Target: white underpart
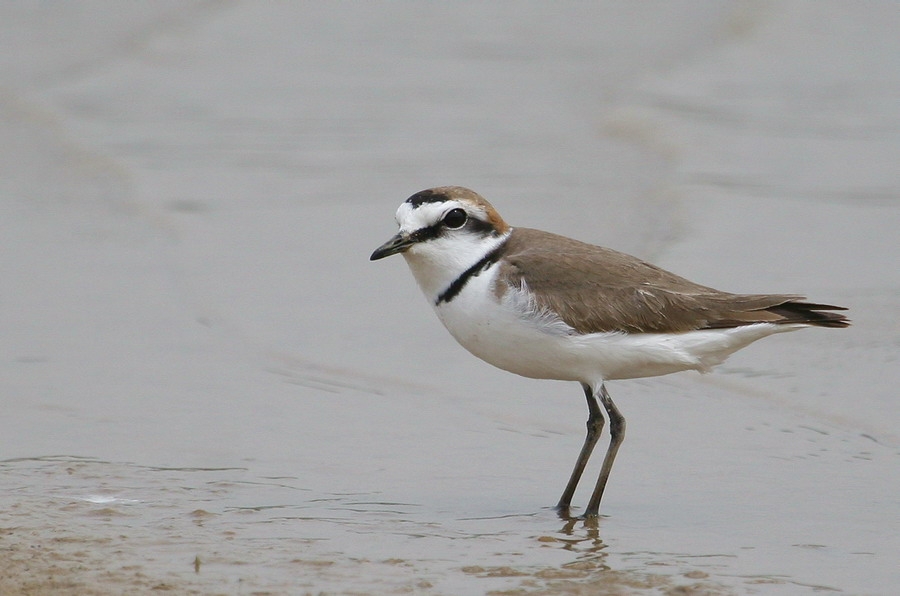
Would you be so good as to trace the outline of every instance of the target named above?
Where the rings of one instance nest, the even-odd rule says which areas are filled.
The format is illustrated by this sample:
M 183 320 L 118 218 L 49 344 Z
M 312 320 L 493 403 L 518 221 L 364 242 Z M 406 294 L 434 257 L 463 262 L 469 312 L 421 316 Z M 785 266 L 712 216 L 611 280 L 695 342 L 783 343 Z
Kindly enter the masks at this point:
M 473 277 L 451 301 L 436 304 L 438 296 L 462 273 L 500 243 L 504 238 L 487 238 L 461 233 L 415 245 L 404 255 L 420 287 L 444 325 L 457 341 L 471 353 L 494 366 L 526 377 L 578 381 L 595 387 L 607 380 L 650 377 L 688 370 L 707 371 L 738 350 L 757 340 L 775 333 L 794 330 L 805 326 L 762 323 L 724 329 L 713 329 L 674 333 L 626 333 L 614 332 L 579 334 L 551 311 L 539 308 L 526 282 L 521 289 L 508 288 L 498 300 L 495 288 L 498 265 L 493 265 Z M 401 230 L 413 231 L 417 226 L 430 225 L 455 205 L 449 202 L 422 205 L 417 209 L 402 209 L 397 212 Z
M 782 326 L 764 323 L 726 329 L 703 330 L 669 334 L 665 333 L 626 334 L 618 332 L 579 334 L 549 311 L 536 309 L 527 289 L 508 291 L 500 302 L 494 297 L 493 282 L 498 268 L 494 267 L 472 279 L 454 300 L 434 307 L 439 318 L 458 342 L 476 356 L 497 367 L 526 377 L 577 381 L 596 386 L 606 380 L 650 377 L 688 370 L 707 371 L 738 350 L 757 340 L 777 332 L 793 330 L 802 326 Z

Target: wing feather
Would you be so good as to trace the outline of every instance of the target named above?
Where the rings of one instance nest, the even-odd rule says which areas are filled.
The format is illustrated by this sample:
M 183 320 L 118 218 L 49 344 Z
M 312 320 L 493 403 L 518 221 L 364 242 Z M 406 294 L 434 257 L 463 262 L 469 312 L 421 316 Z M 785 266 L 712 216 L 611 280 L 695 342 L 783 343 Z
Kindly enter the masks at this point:
M 537 306 L 553 312 L 579 333 L 591 333 L 616 331 L 634 333 L 679 332 L 701 329 L 734 327 L 763 322 L 778 324 L 796 323 L 845 328 L 849 323 L 842 314 L 818 311 L 846 310 L 840 307 L 802 302 L 804 297 L 791 294 L 755 295 L 733 294 L 700 285 L 629 255 L 538 230 L 515 228 L 507 242 L 498 279 L 500 292 L 506 287 L 522 289 L 523 283 L 532 292 Z

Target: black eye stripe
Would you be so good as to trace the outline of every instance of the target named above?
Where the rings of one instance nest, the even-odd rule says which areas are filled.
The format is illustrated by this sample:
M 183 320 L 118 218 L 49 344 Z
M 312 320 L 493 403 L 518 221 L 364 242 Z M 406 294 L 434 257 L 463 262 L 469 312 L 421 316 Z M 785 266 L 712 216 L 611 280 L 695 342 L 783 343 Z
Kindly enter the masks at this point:
M 434 225 L 418 229 L 411 233 L 411 237 L 417 242 L 423 242 L 435 239 L 439 236 L 442 228 L 441 224 Z
M 415 230 L 411 235 L 415 242 L 426 242 L 437 238 L 448 232 L 456 232 L 460 230 L 464 230 L 485 236 L 498 236 L 497 230 L 488 222 L 483 221 L 474 217 L 469 217 L 466 222 L 462 227 L 453 229 L 448 229 L 442 220 L 435 224 Z
M 498 235 L 496 228 L 490 223 L 474 217 L 469 217 L 463 228 L 471 232 L 475 232 L 485 236 L 489 235 L 494 236 Z

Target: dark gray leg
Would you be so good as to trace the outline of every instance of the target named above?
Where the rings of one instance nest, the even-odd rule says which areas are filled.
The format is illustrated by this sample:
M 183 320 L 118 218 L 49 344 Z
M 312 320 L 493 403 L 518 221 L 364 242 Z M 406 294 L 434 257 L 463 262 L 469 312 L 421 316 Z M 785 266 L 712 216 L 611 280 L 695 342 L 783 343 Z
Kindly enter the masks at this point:
M 613 402 L 603 384 L 600 388 L 599 398 L 605 409 L 610 420 L 610 433 L 611 437 L 610 444 L 604 459 L 598 480 L 585 512 L 585 517 L 594 517 L 598 516 L 600 502 L 617 452 L 624 438 L 625 430 L 625 420 Z
M 582 384 L 589 410 L 589 417 L 586 424 L 587 432 L 585 440 L 577 461 L 566 487 L 557 505 L 557 509 L 562 515 L 567 515 L 575 490 L 596 443 L 602 431 L 605 422 L 596 399 L 590 387 L 586 384 Z

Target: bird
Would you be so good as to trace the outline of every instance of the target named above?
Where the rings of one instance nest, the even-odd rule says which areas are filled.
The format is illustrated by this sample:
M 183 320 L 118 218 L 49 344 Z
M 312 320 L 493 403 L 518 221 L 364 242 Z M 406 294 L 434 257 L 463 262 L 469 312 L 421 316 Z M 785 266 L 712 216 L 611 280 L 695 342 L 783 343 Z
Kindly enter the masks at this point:
M 487 200 L 469 188 L 446 186 L 419 191 L 405 200 L 396 211 L 397 233 L 371 253 L 371 261 L 402 253 L 417 283 L 446 329 L 470 353 L 494 366 L 525 377 L 580 382 L 588 407 L 587 431 L 578 459 L 555 509 L 568 520 L 574 493 L 606 422 L 601 407 L 609 420 L 609 444 L 583 518 L 596 518 L 616 455 L 625 437 L 625 419 L 605 388 L 607 381 L 658 376 L 688 370 L 706 372 L 738 350 L 768 335 L 808 327 L 843 328 L 851 324 L 840 306 L 807 302 L 804 296 L 792 294 L 734 294 L 700 285 L 635 257 L 545 231 L 510 226 Z

